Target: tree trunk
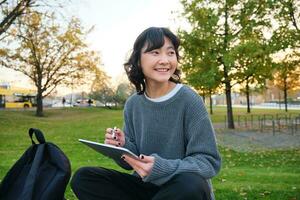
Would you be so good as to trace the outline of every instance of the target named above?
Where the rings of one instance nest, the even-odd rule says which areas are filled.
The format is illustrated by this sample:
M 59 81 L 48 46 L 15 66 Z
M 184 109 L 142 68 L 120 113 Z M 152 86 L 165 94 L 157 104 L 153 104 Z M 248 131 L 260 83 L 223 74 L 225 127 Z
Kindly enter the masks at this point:
M 281 96 L 280 91 L 279 89 L 278 95 L 279 101 L 278 99 L 279 104 L 279 108 L 281 111 Z
M 37 74 L 38 79 L 36 84 L 37 88 L 37 103 L 36 116 L 41 117 L 45 116 L 43 114 L 43 99 L 42 92 L 43 94 L 42 85 L 42 76 L 40 70 L 39 66 L 38 68 L 37 66 L 38 76 Z
M 38 91 L 37 98 L 37 103 L 36 116 L 41 117 L 45 116 L 43 114 L 43 104 L 42 93 L 39 89 Z
M 246 92 L 247 106 L 247 113 L 248 113 L 252 112 L 250 110 L 250 92 L 248 78 L 246 81 Z
M 213 107 L 212 98 L 212 93 L 210 89 L 209 93 L 210 107 L 210 114 L 213 115 L 213 108 L 212 105 Z
M 234 122 L 232 106 L 231 97 L 231 86 L 229 81 L 228 81 L 226 82 L 225 83 L 226 96 L 227 112 L 227 117 L 228 127 L 229 129 L 233 129 L 235 128 L 234 126 Z
M 231 85 L 230 80 L 228 76 L 228 67 L 226 63 L 225 65 L 224 58 L 224 57 L 221 58 L 224 69 L 224 78 L 226 98 L 227 110 L 228 129 L 234 129 L 234 123 L 232 107 L 231 96 Z M 227 51 L 228 45 L 229 29 L 228 18 L 229 18 L 228 13 L 228 9 L 227 0 L 225 2 L 225 7 L 224 11 L 225 16 L 224 31 L 224 38 L 223 45 L 224 55 Z
M 205 100 L 206 95 L 205 92 L 202 92 L 202 96 L 201 94 L 204 104 L 206 103 L 206 98 Z
M 285 77 L 284 82 L 284 98 L 285 108 L 285 112 L 288 112 L 287 101 L 287 80 Z

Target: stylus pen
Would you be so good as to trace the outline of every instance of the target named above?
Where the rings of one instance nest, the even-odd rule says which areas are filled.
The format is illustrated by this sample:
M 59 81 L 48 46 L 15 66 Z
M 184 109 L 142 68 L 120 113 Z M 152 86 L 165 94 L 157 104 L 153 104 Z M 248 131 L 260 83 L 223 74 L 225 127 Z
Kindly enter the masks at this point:
M 112 131 L 112 137 L 114 140 L 116 136 L 116 132 L 115 134 L 117 127 L 114 127 Z

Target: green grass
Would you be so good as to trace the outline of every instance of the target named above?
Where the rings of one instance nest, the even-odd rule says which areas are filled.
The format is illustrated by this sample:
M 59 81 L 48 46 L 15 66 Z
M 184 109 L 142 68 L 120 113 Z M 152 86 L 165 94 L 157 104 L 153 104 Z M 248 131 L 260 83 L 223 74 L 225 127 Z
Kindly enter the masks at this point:
M 213 180 L 217 198 L 218 199 L 279 199 L 277 200 L 286 199 L 300 199 L 300 150 L 272 151 L 245 153 L 239 153 L 229 149 L 220 148 L 223 160 L 223 165 L 221 173 Z
M 115 126 L 122 127 L 123 120 L 122 114 L 122 110 L 111 110 L 100 108 L 74 108 L 68 109 L 64 109 L 46 110 L 44 118 L 38 118 L 34 116 L 34 111 L 23 111 L 0 110 L 0 180 L 4 177 L 6 173 L 9 169 L 30 145 L 30 140 L 27 133 L 29 127 L 35 127 L 41 129 L 44 133 L 47 140 L 55 143 L 64 151 L 71 161 L 72 168 L 72 172 L 82 166 L 101 166 L 124 171 L 111 160 L 99 154 L 79 143 L 77 138 L 83 138 L 98 141 L 103 141 L 104 132 L 106 128 Z M 213 179 L 213 183 L 217 199 L 276 199 L 281 200 L 285 199 L 290 200 L 300 199 L 300 149 L 288 150 L 240 153 L 227 148 L 219 147 L 223 161 L 222 169 L 219 175 Z M 221 122 L 225 112 L 225 108 L 219 108 L 212 117 L 215 122 Z M 76 199 L 69 186 L 66 192 L 66 199 Z M 254 113 L 278 113 L 272 110 L 255 110 Z M 236 113 L 245 113 L 245 109 L 235 110 Z

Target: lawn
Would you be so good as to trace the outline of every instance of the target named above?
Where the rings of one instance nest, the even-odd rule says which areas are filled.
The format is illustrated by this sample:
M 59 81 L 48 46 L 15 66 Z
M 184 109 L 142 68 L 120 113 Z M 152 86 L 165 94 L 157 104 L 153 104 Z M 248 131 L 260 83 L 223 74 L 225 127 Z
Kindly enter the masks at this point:
M 122 110 L 111 110 L 103 108 L 67 108 L 63 109 L 53 109 L 45 111 L 45 117 L 41 118 L 34 117 L 34 111 L 24 111 L 0 110 L 0 179 L 3 178 L 8 170 L 22 154 L 30 144 L 30 140 L 27 134 L 28 128 L 33 127 L 39 128 L 44 132 L 46 139 L 56 144 L 64 151 L 71 161 L 72 168 L 72 172 L 82 166 L 101 166 L 124 171 L 108 158 L 104 157 L 83 145 L 78 142 L 78 138 L 82 138 L 97 141 L 103 141 L 104 132 L 106 128 L 115 126 L 122 127 Z M 219 147 L 223 160 L 223 164 L 222 169 L 219 175 L 213 179 L 213 183 L 217 199 L 264 199 L 293 200 L 300 199 L 300 149 L 273 151 L 247 152 L 247 153 L 236 152 L 227 148 Z M 225 109 L 214 110 L 216 114 L 212 117 L 214 122 L 221 122 L 224 117 Z M 66 192 L 66 199 L 76 199 L 69 186 Z M 255 110 L 254 113 L 274 113 L 277 111 L 259 110 Z M 241 114 L 245 113 L 245 110 L 239 109 L 234 111 Z

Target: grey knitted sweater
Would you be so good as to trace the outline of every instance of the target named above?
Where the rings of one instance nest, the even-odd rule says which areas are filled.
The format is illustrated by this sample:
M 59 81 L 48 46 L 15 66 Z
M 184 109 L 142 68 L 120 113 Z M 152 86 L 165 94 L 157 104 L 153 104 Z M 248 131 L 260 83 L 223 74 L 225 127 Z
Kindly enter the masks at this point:
M 151 101 L 144 96 L 135 94 L 128 99 L 125 105 L 124 112 L 124 125 L 123 129 L 125 134 L 125 147 L 138 155 L 142 154 L 147 155 L 151 155 L 155 157 L 155 162 L 151 172 L 148 176 L 143 179 L 146 182 L 150 182 L 157 185 L 161 185 L 168 181 L 175 175 L 182 172 L 191 172 L 196 173 L 207 179 L 209 179 L 216 175 L 220 169 L 221 163 L 221 159 L 217 149 L 214 131 L 206 109 L 200 96 L 187 86 L 184 85 L 176 94 L 166 101 L 160 102 L 155 102 Z M 124 163 L 117 163 L 127 169 L 131 168 Z

